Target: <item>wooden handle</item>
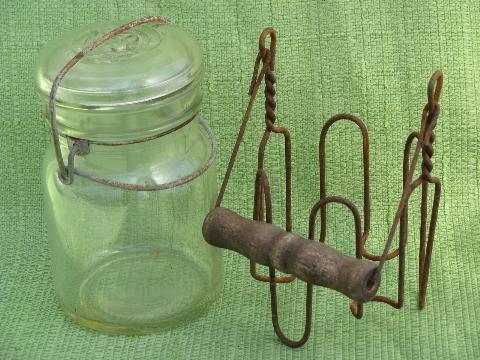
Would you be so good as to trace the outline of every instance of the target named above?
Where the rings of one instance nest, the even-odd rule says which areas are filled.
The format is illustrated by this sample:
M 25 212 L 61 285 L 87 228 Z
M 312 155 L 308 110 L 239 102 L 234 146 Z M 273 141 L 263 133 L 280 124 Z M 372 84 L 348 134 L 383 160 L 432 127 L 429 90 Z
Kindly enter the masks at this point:
M 225 208 L 217 207 L 209 213 L 205 219 L 202 229 L 205 240 L 213 246 L 232 250 L 241 254 L 253 261 L 266 266 L 271 266 L 285 273 L 294 275 L 300 279 L 312 284 L 330 288 L 340 292 L 352 299 L 361 303 L 371 300 L 377 292 L 380 282 L 380 277 L 376 271 L 377 265 L 372 262 L 347 256 L 320 242 L 308 240 L 296 234 L 287 232 L 275 225 L 247 219 Z

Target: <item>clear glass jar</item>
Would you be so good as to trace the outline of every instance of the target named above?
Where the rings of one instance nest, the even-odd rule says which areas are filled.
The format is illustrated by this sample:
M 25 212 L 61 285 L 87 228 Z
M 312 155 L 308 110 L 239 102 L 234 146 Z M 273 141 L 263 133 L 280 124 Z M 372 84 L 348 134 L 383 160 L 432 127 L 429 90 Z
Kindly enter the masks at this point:
M 205 121 L 198 115 L 202 96 L 200 85 L 203 75 L 202 52 L 195 40 L 177 26 L 159 23 L 148 23 L 131 29 L 111 39 L 88 54 L 64 78 L 57 91 L 56 110 L 60 148 L 65 165 L 74 145 L 80 150 L 74 158 L 74 170 L 71 182 L 60 179 L 56 152 L 52 144 L 47 150 L 43 166 L 43 180 L 54 281 L 59 301 L 67 315 L 90 328 L 109 332 L 133 334 L 148 333 L 174 326 L 199 314 L 219 293 L 222 282 L 221 252 L 203 241 L 201 228 L 204 217 L 213 207 L 217 190 L 213 162 L 216 150 L 215 140 Z M 50 43 L 40 54 L 36 71 L 36 85 L 47 109 L 52 82 L 62 67 L 81 49 L 119 24 L 95 24 L 66 35 Z

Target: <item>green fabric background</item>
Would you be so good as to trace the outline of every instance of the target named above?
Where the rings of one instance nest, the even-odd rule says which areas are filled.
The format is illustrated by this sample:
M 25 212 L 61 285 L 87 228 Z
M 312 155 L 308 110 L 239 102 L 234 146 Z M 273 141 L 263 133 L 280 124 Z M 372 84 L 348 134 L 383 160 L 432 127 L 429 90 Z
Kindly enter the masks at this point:
M 21 1 L 3 0 L 0 5 L 0 55 L 1 183 L 0 210 L 0 359 L 144 359 L 220 359 L 389 358 L 480 359 L 480 280 L 480 199 L 479 185 L 480 158 L 479 124 L 480 98 L 480 2 L 476 0 L 398 1 L 391 0 L 323 1 L 178 1 L 91 1 L 53 0 Z M 207 315 L 189 325 L 158 335 L 138 337 L 111 336 L 89 331 L 66 319 L 56 302 L 51 277 L 39 177 L 40 161 L 48 139 L 40 102 L 33 89 L 33 65 L 39 49 L 58 34 L 101 19 L 129 19 L 156 14 L 168 15 L 202 42 L 207 67 L 203 113 L 219 137 L 218 177 L 220 181 L 248 98 L 247 91 L 260 31 L 267 25 L 278 29 L 278 123 L 290 128 L 293 140 L 294 231 L 306 235 L 308 211 L 318 196 L 318 138 L 323 121 L 337 112 L 350 112 L 364 118 L 371 135 L 372 226 L 369 250 L 380 253 L 401 192 L 401 164 L 403 143 L 409 132 L 419 128 L 420 112 L 426 101 L 426 85 L 431 73 L 440 68 L 445 74 L 442 110 L 437 130 L 434 174 L 443 178 L 444 186 L 426 306 L 424 311 L 416 310 L 418 259 L 418 193 L 412 206 L 407 265 L 406 304 L 401 311 L 379 303 L 366 304 L 364 318 L 358 321 L 350 315 L 346 298 L 328 289 L 314 289 L 314 323 L 311 338 L 303 348 L 293 350 L 279 343 L 271 328 L 268 285 L 250 279 L 247 260 L 232 253 L 224 253 L 226 274 L 223 294 Z M 345 195 L 361 205 L 361 141 L 354 127 L 340 124 L 332 132 L 328 149 L 328 193 Z M 263 125 L 262 104 L 258 102 L 239 155 L 225 204 L 244 215 L 251 214 L 256 149 Z M 287 333 L 297 337 L 301 334 L 304 315 L 305 284 L 298 282 L 280 287 L 281 323 Z M 348 254 L 354 254 L 353 222 L 344 208 L 332 206 L 327 243 Z M 282 139 L 275 138 L 269 146 L 268 165 L 273 189 L 276 223 L 282 222 Z M 380 292 L 395 295 L 397 260 L 388 263 Z

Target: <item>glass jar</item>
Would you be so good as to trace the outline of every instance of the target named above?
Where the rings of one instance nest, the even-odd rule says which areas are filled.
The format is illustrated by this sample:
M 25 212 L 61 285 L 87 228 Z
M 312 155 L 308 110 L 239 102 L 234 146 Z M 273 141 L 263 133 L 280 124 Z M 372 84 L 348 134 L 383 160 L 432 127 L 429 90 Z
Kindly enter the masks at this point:
M 199 113 L 202 98 L 201 83 L 203 76 L 202 52 L 196 41 L 179 27 L 160 21 L 151 20 L 118 34 L 90 52 L 69 71 L 57 89 L 53 121 L 49 116 L 54 141 L 45 154 L 42 174 L 54 280 L 58 299 L 66 314 L 80 323 L 94 329 L 115 333 L 137 334 L 154 332 L 193 318 L 218 296 L 222 282 L 221 252 L 203 241 L 201 228 L 204 217 L 213 207 L 217 191 L 214 161 L 216 144 L 213 134 Z M 119 24 L 106 23 L 89 26 L 63 36 L 49 44 L 40 54 L 36 71 L 37 91 L 45 101 L 45 109 L 49 114 L 49 97 L 56 75 L 75 54 Z

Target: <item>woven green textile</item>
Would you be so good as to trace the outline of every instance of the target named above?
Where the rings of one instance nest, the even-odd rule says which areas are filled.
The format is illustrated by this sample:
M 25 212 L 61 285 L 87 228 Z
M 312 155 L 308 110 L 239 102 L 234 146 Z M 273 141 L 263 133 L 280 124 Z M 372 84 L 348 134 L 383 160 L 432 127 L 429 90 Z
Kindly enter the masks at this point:
M 325 358 L 480 359 L 480 182 L 480 21 L 480 2 L 476 0 L 398 1 L 391 0 L 203 1 L 121 1 L 23 0 L 0 1 L 0 88 L 0 160 L 1 182 L 0 205 L 0 359 L 289 359 Z M 194 35 L 204 48 L 207 68 L 203 112 L 219 139 L 218 176 L 220 182 L 247 100 L 247 92 L 260 31 L 267 25 L 278 29 L 277 64 L 278 124 L 289 127 L 293 140 L 293 209 L 294 231 L 306 236 L 309 210 L 319 196 L 318 141 L 322 123 L 334 113 L 347 112 L 363 117 L 370 131 L 371 149 L 372 223 L 368 249 L 377 253 L 381 252 L 401 193 L 401 167 L 403 143 L 410 132 L 419 129 L 421 111 L 426 101 L 426 84 L 433 70 L 441 69 L 445 74 L 442 110 L 436 132 L 433 173 L 443 179 L 443 193 L 425 310 L 419 311 L 416 306 L 418 267 L 418 193 L 413 198 L 407 260 L 406 303 L 401 311 L 380 303 L 367 303 L 363 320 L 355 320 L 348 311 L 349 299 L 328 289 L 314 289 L 314 322 L 310 341 L 301 349 L 291 349 L 279 343 L 271 327 L 268 285 L 250 279 L 247 260 L 233 253 L 224 253 L 226 274 L 222 296 L 205 316 L 186 326 L 158 335 L 136 337 L 112 336 L 90 331 L 65 318 L 56 301 L 51 276 L 39 175 L 41 159 L 48 140 L 42 107 L 33 89 L 33 66 L 39 49 L 58 34 L 101 19 L 130 19 L 155 14 L 167 15 Z M 336 125 L 328 142 L 327 177 L 328 193 L 347 196 L 360 207 L 362 198 L 361 140 L 357 129 L 347 124 Z M 263 103 L 259 100 L 242 146 L 224 204 L 246 216 L 252 213 L 252 196 L 257 147 L 263 126 Z M 305 283 L 299 281 L 279 287 L 281 325 L 295 339 L 301 335 L 304 319 Z M 274 200 L 275 223 L 283 223 L 283 138 L 274 136 L 268 148 L 267 160 Z M 344 208 L 331 206 L 327 243 L 346 254 L 354 255 L 353 220 Z M 380 294 L 396 295 L 397 259 L 386 265 Z

